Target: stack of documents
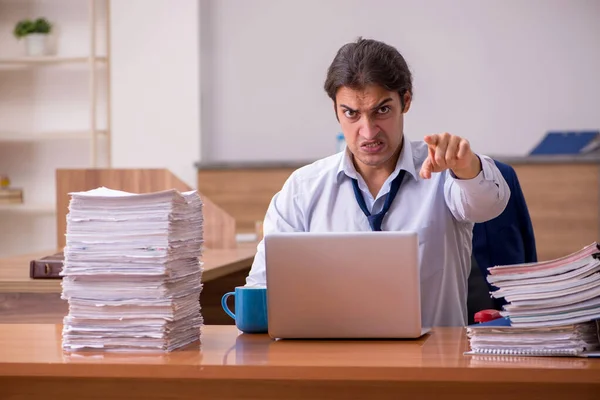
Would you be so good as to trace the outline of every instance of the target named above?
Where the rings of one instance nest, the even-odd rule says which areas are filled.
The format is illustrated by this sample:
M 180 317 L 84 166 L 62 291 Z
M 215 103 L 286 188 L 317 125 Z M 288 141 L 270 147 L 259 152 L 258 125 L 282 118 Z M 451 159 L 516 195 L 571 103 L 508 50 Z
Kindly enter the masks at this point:
M 546 327 L 526 328 L 511 326 L 509 320 L 503 318 L 501 319 L 476 325 L 472 325 L 467 328 L 467 333 L 471 349 L 467 354 L 482 354 L 528 356 L 569 356 L 598 357 L 599 340 L 599 328 L 596 322 L 587 322 L 576 324 Z
M 203 322 L 199 300 L 202 284 L 203 203 L 196 191 L 182 193 L 172 190 L 146 194 L 133 194 L 100 187 L 91 191 L 72 193 L 67 218 L 66 243 L 62 276 L 62 298 L 69 302 L 69 312 L 63 322 L 63 348 L 68 351 L 91 349 L 110 351 L 171 351 L 200 339 L 200 332 Z
M 577 252 L 556 260 L 520 265 L 497 266 L 489 269 L 488 282 L 499 289 L 491 293 L 496 298 L 504 297 L 508 303 L 501 314 L 510 319 L 511 325 L 520 327 L 555 326 L 590 321 L 600 317 L 600 251 L 596 242 Z
M 600 248 L 596 242 L 580 250 L 565 257 L 549 261 L 515 265 L 496 266 L 489 269 L 488 282 L 499 289 L 491 293 L 493 297 L 506 299 L 507 303 L 501 313 L 503 318 L 489 322 L 468 327 L 467 332 L 473 354 L 540 355 L 548 355 L 587 356 L 600 347 L 600 267 Z

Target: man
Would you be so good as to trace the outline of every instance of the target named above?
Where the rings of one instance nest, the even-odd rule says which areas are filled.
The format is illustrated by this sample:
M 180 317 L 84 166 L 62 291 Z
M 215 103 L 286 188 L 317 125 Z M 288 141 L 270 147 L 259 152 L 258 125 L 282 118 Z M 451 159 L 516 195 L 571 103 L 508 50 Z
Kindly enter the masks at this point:
M 338 52 L 328 70 L 324 89 L 333 101 L 333 107 L 347 143 L 346 151 L 317 161 L 294 172 L 271 201 L 263 225 L 264 233 L 298 231 L 360 231 L 377 230 L 412 231 L 418 233 L 421 276 L 423 324 L 427 326 L 463 326 L 467 320 L 467 279 L 470 270 L 472 223 L 486 221 L 499 215 L 506 206 L 510 193 L 506 183 L 491 159 L 474 153 L 466 139 L 449 133 L 426 135 L 423 141 L 411 142 L 405 139 L 403 131 L 404 114 L 408 112 L 412 98 L 412 77 L 405 60 L 394 47 L 372 40 L 360 39 L 356 42 L 344 45 Z M 261 241 L 246 285 L 266 284 L 264 246 Z

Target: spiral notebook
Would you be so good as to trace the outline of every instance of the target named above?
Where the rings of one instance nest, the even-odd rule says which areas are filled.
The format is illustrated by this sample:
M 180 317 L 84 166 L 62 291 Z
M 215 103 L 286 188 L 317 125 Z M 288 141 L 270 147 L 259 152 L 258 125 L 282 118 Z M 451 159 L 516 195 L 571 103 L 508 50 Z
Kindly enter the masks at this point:
M 467 335 L 469 339 L 471 350 L 464 354 L 469 355 L 504 355 L 527 356 L 560 356 L 583 357 L 600 357 L 600 320 L 567 325 L 546 327 L 535 327 L 527 328 L 511 326 L 509 318 L 501 318 L 485 323 L 467 326 Z

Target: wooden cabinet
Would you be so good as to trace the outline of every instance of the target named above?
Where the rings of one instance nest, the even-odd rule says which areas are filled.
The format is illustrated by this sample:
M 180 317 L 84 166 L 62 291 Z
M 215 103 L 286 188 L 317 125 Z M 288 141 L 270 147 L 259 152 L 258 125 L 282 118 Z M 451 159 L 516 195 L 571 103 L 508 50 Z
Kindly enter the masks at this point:
M 515 161 L 511 163 L 517 174 L 528 206 L 535 234 L 538 255 L 538 259 L 545 260 L 557 258 L 578 250 L 585 246 L 599 239 L 600 222 L 599 217 L 599 200 L 600 165 L 595 162 L 579 163 L 581 162 L 561 163 L 540 162 L 528 163 Z

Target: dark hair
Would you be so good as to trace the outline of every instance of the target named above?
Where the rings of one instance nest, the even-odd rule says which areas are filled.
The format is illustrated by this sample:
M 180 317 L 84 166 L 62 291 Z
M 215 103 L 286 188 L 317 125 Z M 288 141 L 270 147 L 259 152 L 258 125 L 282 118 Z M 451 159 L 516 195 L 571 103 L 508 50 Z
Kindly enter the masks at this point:
M 356 42 L 346 44 L 340 48 L 328 69 L 324 88 L 330 98 L 335 102 L 335 97 L 339 88 L 344 86 L 354 89 L 361 89 L 370 84 L 375 84 L 383 87 L 390 91 L 397 91 L 403 108 L 405 92 L 412 94 L 412 76 L 406 61 L 396 48 L 379 41 L 359 37 Z

